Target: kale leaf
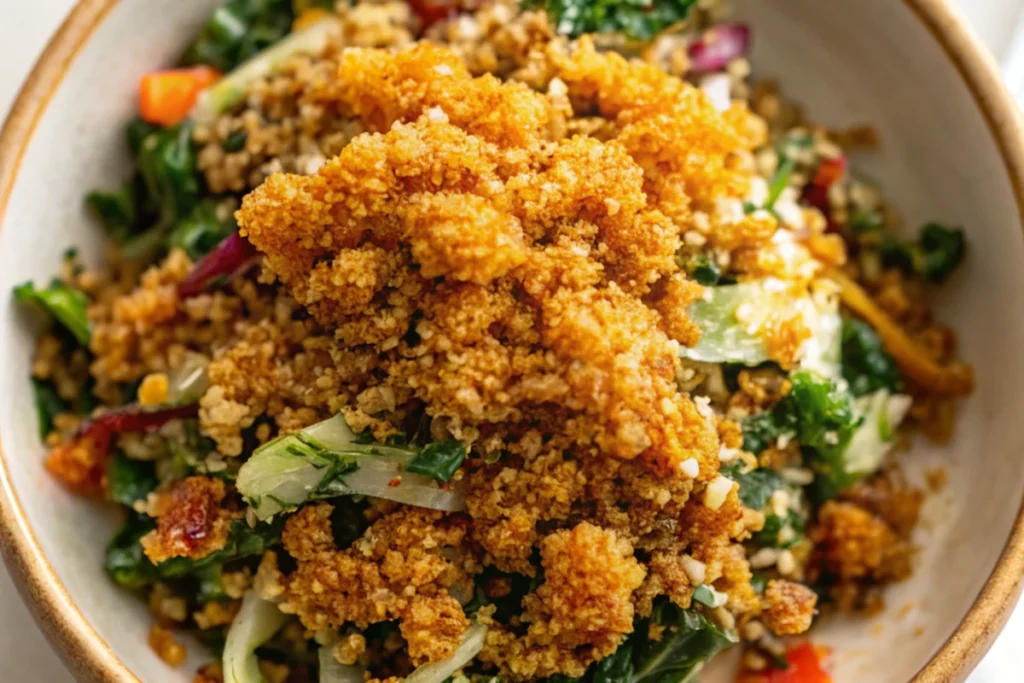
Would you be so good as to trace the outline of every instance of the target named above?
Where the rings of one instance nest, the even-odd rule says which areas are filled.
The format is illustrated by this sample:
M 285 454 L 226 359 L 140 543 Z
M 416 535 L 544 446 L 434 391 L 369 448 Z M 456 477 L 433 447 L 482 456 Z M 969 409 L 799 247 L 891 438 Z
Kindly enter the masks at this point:
M 122 505 L 130 507 L 137 501 L 144 499 L 154 490 L 159 483 L 155 471 L 154 463 L 130 459 L 119 451 L 109 462 L 107 472 L 109 492 L 112 500 Z
M 15 287 L 13 291 L 16 301 L 33 305 L 50 315 L 62 325 L 75 339 L 80 344 L 87 347 L 91 337 L 91 324 L 89 320 L 87 310 L 89 302 L 84 292 L 56 280 L 44 289 L 37 289 L 33 283 L 26 282 Z
M 208 253 L 228 236 L 238 230 L 232 211 L 223 212 L 223 217 L 219 216 L 218 201 L 211 199 L 206 199 L 197 204 L 188 216 L 176 223 L 169 237 L 169 244 L 172 248 L 177 247 L 185 250 L 193 261 L 197 261 Z
M 303 5 L 324 7 L 330 10 L 333 6 L 333 0 L 320 0 L 301 2 L 290 0 L 229 0 L 215 11 L 198 37 L 188 48 L 182 60 L 185 65 L 205 64 L 213 66 L 223 72 L 230 71 L 259 52 L 277 42 L 290 32 L 292 24 Z
M 737 482 L 739 486 L 738 494 L 742 503 L 748 508 L 759 511 L 763 509 L 775 491 L 782 488 L 784 484 L 782 478 L 773 470 L 766 468 L 757 469 L 744 473 L 739 465 L 721 468 L 722 474 Z
M 902 389 L 902 377 L 893 359 L 885 349 L 880 338 L 871 326 L 859 319 L 844 317 L 842 328 L 842 373 L 848 384 L 851 392 L 854 396 L 860 396 L 884 389 L 893 394 Z
M 440 482 L 448 482 L 462 463 L 466 455 L 465 447 L 458 441 L 451 440 L 440 442 L 434 442 L 427 445 L 408 463 L 405 470 L 431 477 Z
M 524 0 L 523 6 L 530 9 L 545 9 L 551 19 L 557 33 L 575 37 L 587 33 L 621 33 L 632 39 L 649 40 L 661 31 L 685 19 L 696 0 Z
M 55 416 L 68 410 L 68 406 L 58 394 L 52 383 L 35 378 L 32 378 L 33 393 L 38 415 L 39 431 L 41 440 L 45 441 L 54 428 L 54 420 Z
M 140 541 L 142 537 L 157 527 L 155 521 L 144 514 L 132 514 L 127 521 L 108 543 L 104 565 L 107 572 L 116 583 L 129 588 L 139 588 L 160 579 L 194 577 L 208 581 L 213 567 L 232 561 L 261 555 L 264 551 L 280 542 L 280 535 L 285 519 L 281 517 L 270 524 L 262 524 L 252 529 L 244 520 L 236 520 L 231 523 L 228 542 L 223 548 L 197 560 L 184 557 L 176 557 L 154 565 L 145 555 Z
M 85 200 L 87 206 L 115 241 L 122 242 L 131 236 L 139 222 L 139 211 L 137 203 L 138 187 L 137 177 L 133 177 L 122 184 L 116 191 L 94 191 L 87 194 Z
M 907 243 L 888 236 L 882 236 L 878 246 L 884 264 L 891 267 L 898 267 L 907 272 L 916 274 L 930 282 L 942 283 L 962 261 L 966 250 L 964 232 L 961 228 L 949 228 L 936 223 L 928 223 L 922 227 L 917 241 Z
M 804 525 L 803 521 L 798 513 L 794 510 L 789 510 L 784 518 L 773 514 L 766 515 L 764 527 L 753 535 L 753 540 L 755 544 L 761 547 L 789 548 L 800 541 Z M 780 533 L 787 527 L 792 529 L 793 533 L 790 540 L 785 542 L 780 540 Z
M 149 517 L 143 514 L 132 514 L 125 523 L 111 539 L 106 549 L 104 566 L 106 571 L 115 582 L 127 588 L 139 588 L 155 581 L 159 575 L 155 566 L 145 555 L 140 539 L 155 528 L 155 522 Z
M 743 449 L 754 454 L 758 454 L 775 445 L 779 437 L 790 431 L 791 426 L 778 421 L 775 414 L 770 411 L 761 413 L 745 418 L 741 424 L 743 439 Z
M 847 472 L 844 453 L 862 419 L 854 411 L 850 394 L 837 388 L 832 382 L 809 371 L 800 370 L 790 374 L 791 390 L 771 411 L 746 418 L 741 425 L 744 437 L 744 449 L 756 454 L 773 445 L 780 435 L 792 435 L 800 444 L 805 463 L 816 472 L 815 488 L 818 499 L 829 498 L 853 481 L 851 473 Z

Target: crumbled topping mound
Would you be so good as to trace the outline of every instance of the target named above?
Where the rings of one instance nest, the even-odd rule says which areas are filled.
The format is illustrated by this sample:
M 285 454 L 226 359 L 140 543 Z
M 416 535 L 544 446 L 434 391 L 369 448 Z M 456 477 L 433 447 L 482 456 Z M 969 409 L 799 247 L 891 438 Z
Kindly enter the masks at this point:
M 583 40 L 570 54 L 557 59 L 571 96 L 621 124 L 614 142 L 582 137 L 556 139 L 562 112 L 546 97 L 521 84 L 471 76 L 452 52 L 425 43 L 397 53 L 354 49 L 340 55 L 337 79 L 314 83 L 318 97 L 382 134 L 359 136 L 311 177 L 275 175 L 247 197 L 238 215 L 242 231 L 264 253 L 268 267 L 312 314 L 347 346 L 372 345 L 385 359 L 381 368 L 398 404 L 413 398 L 424 402 L 430 416 L 449 418 L 452 432 L 467 439 L 562 414 L 576 444 L 626 459 L 639 457 L 664 471 L 694 457 L 709 477 L 717 445 L 712 428 L 675 386 L 679 341 L 694 342 L 698 333 L 682 312 L 701 290 L 684 279 L 674 259 L 691 205 L 708 207 L 746 190 L 732 157 L 749 145 L 739 130 L 740 115 L 718 115 L 695 89 L 655 69 L 598 53 Z M 652 151 L 669 144 L 671 155 Z

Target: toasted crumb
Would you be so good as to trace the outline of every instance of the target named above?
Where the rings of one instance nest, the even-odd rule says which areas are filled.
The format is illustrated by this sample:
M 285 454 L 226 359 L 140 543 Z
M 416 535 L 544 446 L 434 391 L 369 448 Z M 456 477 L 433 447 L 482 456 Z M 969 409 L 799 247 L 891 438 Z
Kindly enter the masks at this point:
M 238 513 L 221 506 L 226 494 L 224 482 L 221 478 L 194 476 L 176 482 L 170 489 L 159 496 L 156 508 L 157 516 L 157 529 L 144 536 L 141 541 L 148 558 L 156 563 L 174 557 L 188 557 L 192 559 L 199 559 L 224 546 L 228 539 L 231 521 L 240 517 Z
M 764 611 L 760 619 L 768 629 L 777 635 L 796 635 L 807 631 L 811 625 L 817 601 L 817 594 L 807 586 L 789 581 L 774 580 L 768 582 L 764 596 Z
M 167 664 L 172 667 L 180 666 L 187 660 L 187 651 L 184 645 L 174 637 L 170 631 L 154 623 L 151 627 L 147 642 L 156 654 Z

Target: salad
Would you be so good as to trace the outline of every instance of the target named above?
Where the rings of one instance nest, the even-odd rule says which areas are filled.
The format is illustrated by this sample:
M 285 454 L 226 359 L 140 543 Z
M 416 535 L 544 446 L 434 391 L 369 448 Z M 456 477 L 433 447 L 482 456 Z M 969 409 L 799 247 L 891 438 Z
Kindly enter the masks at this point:
M 108 245 L 105 263 L 86 267 L 71 248 L 56 279 L 15 288 L 26 314 L 44 322 L 31 371 L 48 471 L 72 493 L 123 509 L 124 521 L 105 549 L 109 578 L 147 601 L 153 615 L 149 644 L 170 667 L 183 665 L 190 637 L 211 651 L 196 683 L 411 681 L 684 683 L 727 647 L 743 648 L 741 681 L 764 683 L 828 682 L 827 651 L 814 643 L 812 626 L 818 613 L 876 610 L 888 586 L 913 572 L 913 533 L 924 492 L 907 482 L 894 455 L 918 432 L 940 443 L 952 436 L 957 401 L 973 390 L 972 368 L 957 358 L 954 331 L 934 319 L 925 295 L 952 275 L 965 253 L 964 230 L 934 222 L 911 234 L 850 159 L 878 144 L 871 127 L 834 130 L 814 123 L 771 83 L 760 81 L 746 56 L 757 29 L 733 21 L 719 3 L 688 0 L 364 1 L 230 0 L 217 9 L 176 65 L 141 76 L 137 117 L 125 129 L 135 166 L 120 187 L 93 191 L 85 199 Z

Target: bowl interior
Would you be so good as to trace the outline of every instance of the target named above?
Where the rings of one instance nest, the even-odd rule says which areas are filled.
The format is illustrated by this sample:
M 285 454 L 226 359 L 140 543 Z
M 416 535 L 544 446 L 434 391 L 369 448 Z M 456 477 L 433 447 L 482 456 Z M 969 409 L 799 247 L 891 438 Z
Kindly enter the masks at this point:
M 778 78 L 786 94 L 805 104 L 813 119 L 835 127 L 871 122 L 882 135 L 881 149 L 856 159 L 855 167 L 877 182 L 913 227 L 931 219 L 965 226 L 971 246 L 966 265 L 936 297 L 936 311 L 958 331 L 963 356 L 976 365 L 978 392 L 963 406 L 954 443 L 941 449 L 920 441 L 901 461 L 918 481 L 928 468 L 945 467 L 949 474 L 947 487 L 928 501 L 920 531 L 922 546 L 915 577 L 888 592 L 886 612 L 871 618 L 825 619 L 815 637 L 834 647 L 837 680 L 907 681 L 929 660 L 969 610 L 1004 546 L 1024 491 L 1024 427 L 1015 386 L 1004 378 L 1024 376 L 1024 318 L 1007 307 L 1015 292 L 1024 290 L 1021 213 L 1004 161 L 975 99 L 940 44 L 905 1 L 875 0 L 847 2 L 739 0 L 740 15 L 754 25 L 754 68 L 759 77 Z M 122 125 L 134 112 L 135 85 L 142 72 L 171 62 L 218 0 L 126 0 L 116 3 L 65 74 L 26 147 L 0 231 L 0 293 L 29 278 L 44 282 L 57 270 L 63 250 L 74 245 L 91 261 L 100 257 L 100 231 L 83 212 L 82 197 L 88 189 L 116 184 L 126 172 Z M 170 672 L 144 644 L 150 620 L 144 606 L 112 585 L 102 571 L 102 551 L 117 521 L 110 512 L 66 494 L 45 475 L 28 378 L 34 332 L 6 294 L 0 297 L 0 431 L 9 479 L 42 550 L 79 609 L 134 674 L 143 680 L 190 681 L 199 653 L 186 667 Z

